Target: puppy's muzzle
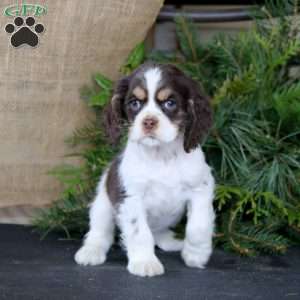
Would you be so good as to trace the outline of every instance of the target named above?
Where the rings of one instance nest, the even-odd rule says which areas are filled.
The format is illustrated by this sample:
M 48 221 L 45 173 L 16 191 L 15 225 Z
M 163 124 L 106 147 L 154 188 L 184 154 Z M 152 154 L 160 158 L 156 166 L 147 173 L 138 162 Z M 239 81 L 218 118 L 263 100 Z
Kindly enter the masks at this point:
M 158 126 L 158 120 L 157 118 L 152 116 L 149 116 L 145 118 L 142 122 L 143 129 L 145 133 L 152 133 Z

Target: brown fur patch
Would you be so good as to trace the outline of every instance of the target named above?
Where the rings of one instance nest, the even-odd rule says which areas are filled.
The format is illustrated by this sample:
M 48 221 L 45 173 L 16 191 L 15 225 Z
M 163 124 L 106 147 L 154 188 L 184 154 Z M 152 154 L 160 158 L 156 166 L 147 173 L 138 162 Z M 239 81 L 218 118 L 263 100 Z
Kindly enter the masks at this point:
M 160 101 L 164 101 L 168 99 L 172 93 L 172 90 L 169 88 L 164 88 L 160 90 L 157 94 L 157 100 Z
M 146 100 L 147 95 L 145 90 L 141 87 L 140 86 L 136 86 L 133 90 L 132 93 L 136 98 L 143 101 Z
M 106 182 L 107 192 L 110 200 L 113 205 L 116 205 L 122 202 L 125 196 L 125 191 L 120 181 L 118 170 L 120 162 L 120 156 L 117 156 L 111 164 L 108 171 Z

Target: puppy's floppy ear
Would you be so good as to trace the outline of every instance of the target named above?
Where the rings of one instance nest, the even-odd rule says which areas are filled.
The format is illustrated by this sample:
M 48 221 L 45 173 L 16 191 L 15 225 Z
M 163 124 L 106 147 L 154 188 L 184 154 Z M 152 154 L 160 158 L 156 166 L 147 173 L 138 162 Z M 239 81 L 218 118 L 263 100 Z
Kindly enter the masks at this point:
M 111 144 L 117 144 L 120 138 L 121 134 L 122 121 L 126 120 L 126 116 L 123 107 L 125 98 L 128 90 L 129 84 L 129 77 L 124 77 L 119 80 L 116 85 L 114 90 L 113 95 L 110 101 L 107 105 L 104 110 L 104 114 L 103 123 L 105 132 L 108 139 Z
M 190 78 L 186 78 L 187 80 L 187 84 L 189 97 L 187 101 L 187 112 L 185 129 L 184 134 L 184 151 L 189 152 L 200 144 L 203 139 L 207 134 L 209 130 L 212 125 L 212 109 L 210 105 L 210 101 L 209 97 L 204 94 L 196 82 Z

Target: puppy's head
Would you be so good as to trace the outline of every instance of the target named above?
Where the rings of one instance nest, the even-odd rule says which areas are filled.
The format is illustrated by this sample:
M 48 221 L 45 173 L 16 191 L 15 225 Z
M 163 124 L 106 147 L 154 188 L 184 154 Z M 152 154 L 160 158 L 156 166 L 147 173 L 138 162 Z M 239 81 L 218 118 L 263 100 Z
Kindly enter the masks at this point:
M 212 122 L 212 114 L 208 98 L 200 90 L 196 82 L 191 79 L 178 69 L 171 65 L 148 64 L 141 66 L 130 75 L 121 79 L 117 84 L 112 98 L 106 109 L 105 116 L 105 128 L 108 136 L 113 144 L 119 140 L 122 125 L 124 121 L 129 124 L 129 139 L 149 147 L 157 146 L 174 141 L 178 136 L 183 135 L 183 145 L 186 152 L 188 152 L 194 148 L 200 143 L 202 138 L 207 134 Z

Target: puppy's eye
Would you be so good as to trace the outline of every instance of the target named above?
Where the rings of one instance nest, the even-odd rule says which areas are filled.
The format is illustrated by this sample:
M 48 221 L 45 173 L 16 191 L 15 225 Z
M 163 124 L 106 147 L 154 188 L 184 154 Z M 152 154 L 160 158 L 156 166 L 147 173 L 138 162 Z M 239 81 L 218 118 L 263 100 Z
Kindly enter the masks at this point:
M 169 111 L 174 111 L 177 107 L 176 101 L 174 99 L 170 98 L 171 99 L 168 99 L 162 103 L 162 107 Z
M 136 112 L 140 110 L 142 106 L 142 102 L 140 100 L 136 99 L 133 99 L 129 101 L 128 105 L 131 110 Z

